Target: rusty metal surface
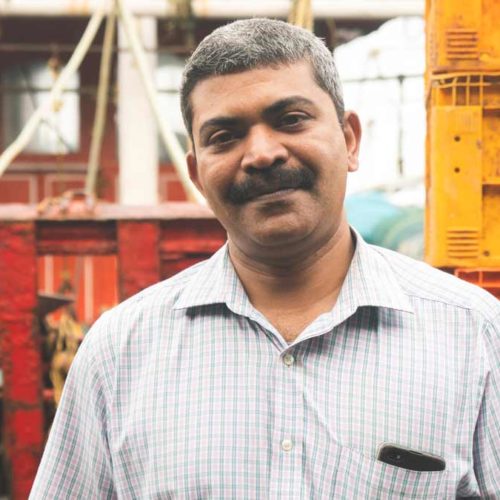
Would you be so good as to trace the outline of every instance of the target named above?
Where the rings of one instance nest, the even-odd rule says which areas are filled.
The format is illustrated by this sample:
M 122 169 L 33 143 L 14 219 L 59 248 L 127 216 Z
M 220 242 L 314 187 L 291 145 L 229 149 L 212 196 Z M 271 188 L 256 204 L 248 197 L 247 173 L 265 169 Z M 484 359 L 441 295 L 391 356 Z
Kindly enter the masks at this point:
M 224 229 L 216 219 L 194 220 L 189 224 L 177 221 L 161 221 L 160 254 L 162 259 L 167 258 L 169 254 L 183 253 L 184 254 L 205 254 L 209 256 L 219 249 L 222 244 L 226 239 L 226 233 Z
M 2 366 L 4 378 L 3 394 L 4 414 L 4 427 L 3 434 L 9 469 L 13 471 L 11 488 L 13 499 L 27 498 L 37 468 L 43 445 L 43 425 L 41 377 L 42 369 L 35 317 L 37 302 L 36 273 L 36 252 L 34 224 L 30 222 L 0 223 L 0 347 L 2 354 Z
M 194 219 L 188 224 L 183 221 L 176 220 L 162 221 L 160 223 L 161 230 L 159 247 L 161 271 L 160 272 L 162 279 L 168 278 L 188 267 L 208 258 L 220 248 L 226 240 L 226 233 L 224 229 L 216 219 Z
M 159 281 L 160 279 L 160 271 L 158 246 L 159 240 L 159 227 L 157 222 L 121 221 L 118 224 L 118 261 L 119 283 L 119 299 L 123 300 L 138 292 L 146 287 Z
M 37 206 L 37 211 L 39 216 L 58 218 L 64 218 L 69 217 L 73 218 L 90 217 L 94 214 L 96 206 L 96 200 L 94 196 L 85 192 L 84 190 L 68 190 L 58 197 L 48 197 L 41 201 Z
M 99 203 L 92 214 L 85 210 L 48 210 L 38 214 L 36 205 L 0 205 L 0 350 L 4 375 L 4 431 L 14 500 L 26 498 L 36 473 L 45 438 L 42 390 L 42 363 L 38 334 L 36 330 L 37 284 L 36 258 L 40 255 L 117 254 L 119 270 L 118 294 L 121 300 L 213 254 L 226 240 L 225 232 L 208 208 L 185 202 L 179 202 L 150 207 L 125 207 L 113 204 Z
M 45 220 L 49 221 L 60 220 L 93 220 L 97 221 L 112 220 L 164 220 L 187 219 L 215 219 L 212 212 L 209 208 L 194 203 L 184 202 L 170 202 L 161 204 L 154 206 L 125 206 L 117 204 L 100 202 L 96 206 L 93 214 L 83 213 L 79 215 L 71 214 L 64 215 L 48 214 L 38 214 L 36 205 L 16 204 L 0 204 L 0 221 L 10 221 Z
M 36 222 L 36 239 L 37 251 L 39 255 L 101 255 L 116 253 L 116 223 L 109 221 L 81 220 L 66 220 L 40 220 Z

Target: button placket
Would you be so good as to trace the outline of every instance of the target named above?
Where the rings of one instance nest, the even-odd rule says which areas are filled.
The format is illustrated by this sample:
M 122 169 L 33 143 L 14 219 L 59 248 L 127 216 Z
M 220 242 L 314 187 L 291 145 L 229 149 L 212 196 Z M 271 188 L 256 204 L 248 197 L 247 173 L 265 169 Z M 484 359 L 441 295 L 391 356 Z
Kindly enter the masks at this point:
M 292 440 L 287 438 L 282 440 L 281 445 L 282 449 L 287 452 L 292 450 L 294 445 Z
M 300 377 L 296 355 L 286 351 L 280 353 L 275 362 L 276 378 L 275 377 L 276 391 L 273 396 L 275 405 L 275 426 L 273 430 L 273 455 L 271 467 L 269 496 L 270 500 L 286 498 L 294 498 L 300 489 L 301 480 L 302 447 L 301 442 L 302 436 L 303 394 L 301 390 L 301 385 L 296 376 Z
M 295 362 L 295 360 L 294 356 L 290 353 L 286 353 L 283 357 L 283 363 L 288 367 L 292 366 Z

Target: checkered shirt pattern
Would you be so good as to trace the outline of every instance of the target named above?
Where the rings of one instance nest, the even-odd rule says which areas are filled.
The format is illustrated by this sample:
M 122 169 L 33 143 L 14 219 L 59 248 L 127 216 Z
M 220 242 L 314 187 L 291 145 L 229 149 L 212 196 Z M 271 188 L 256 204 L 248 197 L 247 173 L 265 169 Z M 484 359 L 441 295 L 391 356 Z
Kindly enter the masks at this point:
M 72 366 L 30 499 L 365 499 L 417 498 L 434 499 L 464 497 L 500 498 L 500 303 L 486 292 L 428 266 L 392 252 L 366 244 L 358 235 L 355 254 L 335 307 L 312 322 L 293 343 L 287 344 L 276 329 L 252 306 L 236 274 L 225 246 L 210 259 L 138 294 L 102 316 L 88 334 Z M 440 472 L 411 471 L 377 461 L 377 450 L 382 443 L 391 443 L 444 457 L 446 469 Z

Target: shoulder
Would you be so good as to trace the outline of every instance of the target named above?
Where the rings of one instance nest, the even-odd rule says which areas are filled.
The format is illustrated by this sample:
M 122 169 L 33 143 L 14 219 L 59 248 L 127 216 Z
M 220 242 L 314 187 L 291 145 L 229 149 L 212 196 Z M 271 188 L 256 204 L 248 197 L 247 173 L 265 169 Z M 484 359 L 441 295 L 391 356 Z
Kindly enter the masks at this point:
M 498 321 L 500 313 L 500 302 L 492 295 L 481 288 L 422 262 L 384 248 L 370 245 L 370 248 L 385 260 L 389 266 L 405 294 L 411 299 L 423 302 L 439 304 L 450 308 L 461 309 L 478 315 L 488 322 Z
M 101 315 L 86 335 L 80 350 L 91 356 L 97 355 L 101 359 L 106 358 L 112 362 L 119 351 L 132 344 L 137 348 L 140 343 L 146 344 L 167 329 L 165 325 L 171 322 L 174 314 L 174 306 L 186 287 L 197 280 L 209 261 L 204 261 L 194 265 L 170 278 L 153 285 L 131 297 Z
M 209 264 L 210 260 L 206 260 L 190 267 L 167 279 L 146 288 L 118 305 L 107 313 L 107 315 L 117 320 L 125 318 L 128 319 L 139 313 L 157 313 L 163 311 L 168 311 L 173 306 L 188 284 L 192 283 L 204 270 Z

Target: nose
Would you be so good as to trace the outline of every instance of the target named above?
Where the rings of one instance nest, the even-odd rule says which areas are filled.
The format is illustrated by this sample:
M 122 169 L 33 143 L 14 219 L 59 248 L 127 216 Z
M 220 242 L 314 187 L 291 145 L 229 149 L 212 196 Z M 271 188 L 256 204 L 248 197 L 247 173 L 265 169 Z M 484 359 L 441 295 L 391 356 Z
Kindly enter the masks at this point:
M 266 126 L 254 126 L 248 131 L 245 143 L 245 151 L 241 163 L 241 167 L 246 170 L 250 170 L 254 169 L 259 170 L 269 168 L 278 163 L 284 163 L 288 157 L 288 150 L 280 141 L 277 132 Z

